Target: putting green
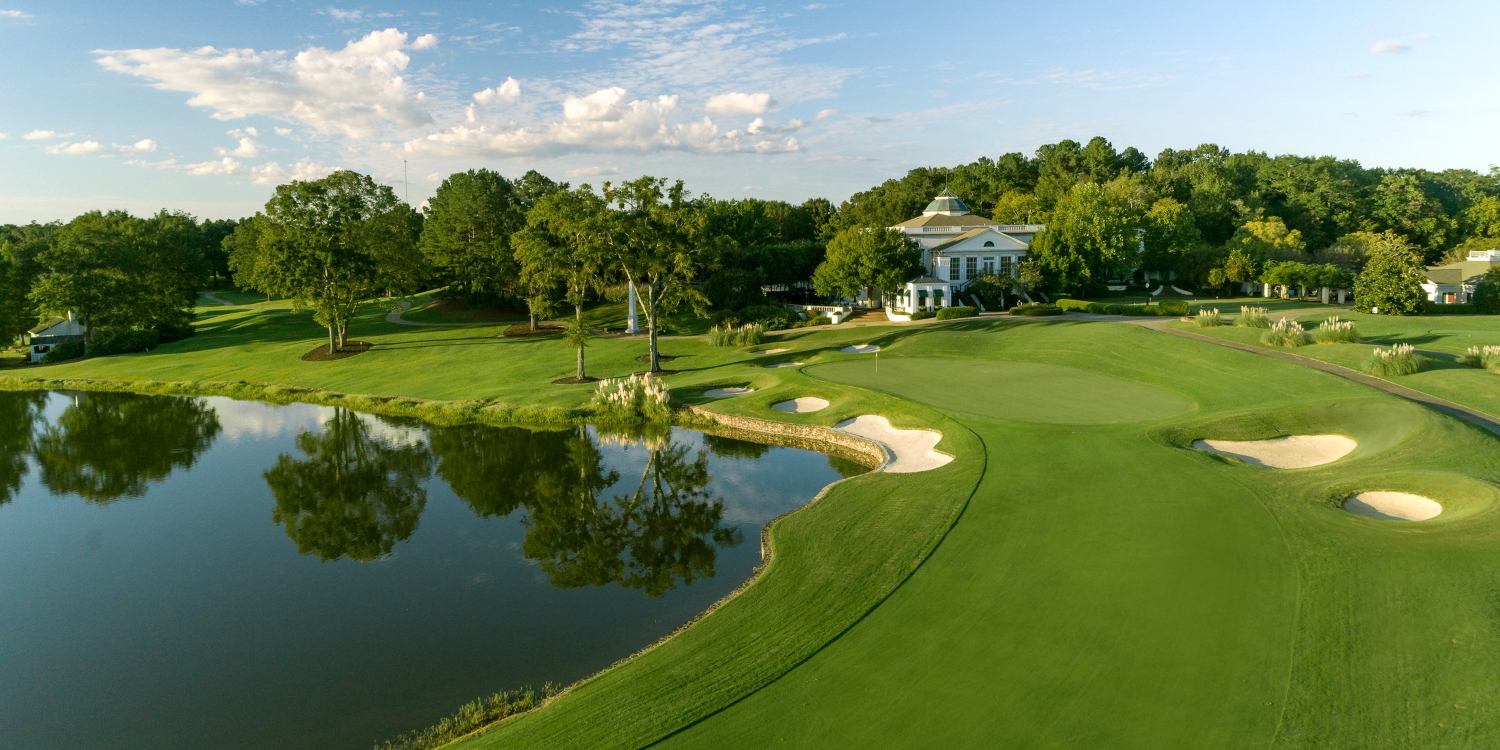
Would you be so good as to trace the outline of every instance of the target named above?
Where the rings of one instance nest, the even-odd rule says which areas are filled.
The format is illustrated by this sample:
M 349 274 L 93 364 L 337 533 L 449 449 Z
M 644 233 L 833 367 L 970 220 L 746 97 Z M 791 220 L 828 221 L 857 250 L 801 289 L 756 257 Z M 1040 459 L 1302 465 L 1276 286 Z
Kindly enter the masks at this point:
M 1182 396 L 1155 387 L 1071 367 L 1031 362 L 962 360 L 939 358 L 891 358 L 878 362 L 872 359 L 832 363 L 811 368 L 810 374 L 823 379 L 884 391 L 937 407 L 1013 421 L 1067 424 L 1096 424 L 1134 422 L 1161 419 L 1181 414 L 1192 408 L 1192 403 Z

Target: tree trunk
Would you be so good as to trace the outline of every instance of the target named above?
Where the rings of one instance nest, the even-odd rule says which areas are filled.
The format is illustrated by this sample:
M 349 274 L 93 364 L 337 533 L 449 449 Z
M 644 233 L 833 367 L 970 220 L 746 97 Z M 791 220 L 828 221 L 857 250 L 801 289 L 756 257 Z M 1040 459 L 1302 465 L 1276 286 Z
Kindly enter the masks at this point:
M 581 381 L 586 377 L 585 372 L 585 354 L 583 346 L 579 346 L 577 350 L 577 366 L 576 379 Z M 583 326 L 581 314 L 581 305 L 575 305 L 575 324 L 581 329 Z
M 329 338 L 329 350 L 330 354 L 336 353 L 338 350 L 335 325 L 328 326 Z
M 654 373 L 660 372 L 658 345 L 658 332 L 657 317 L 658 291 L 654 283 L 648 286 L 648 297 L 647 304 L 649 337 L 650 359 L 649 372 Z
M 530 330 L 534 333 L 537 329 L 537 320 L 534 308 L 533 308 L 528 304 L 529 317 L 530 323 Z

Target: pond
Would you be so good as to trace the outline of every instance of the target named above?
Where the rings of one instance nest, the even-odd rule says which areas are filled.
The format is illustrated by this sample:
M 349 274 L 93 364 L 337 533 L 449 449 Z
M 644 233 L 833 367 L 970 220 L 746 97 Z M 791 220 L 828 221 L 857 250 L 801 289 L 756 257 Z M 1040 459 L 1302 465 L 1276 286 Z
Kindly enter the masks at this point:
M 634 436 L 607 435 L 592 427 L 552 431 L 480 426 L 441 427 L 318 406 L 108 393 L 0 391 L 0 748 L 279 748 L 358 749 L 429 724 L 482 694 L 584 678 L 666 635 L 742 583 L 760 561 L 759 532 L 768 521 L 809 501 L 824 485 L 866 469 L 817 452 L 749 443 L 679 428 Z

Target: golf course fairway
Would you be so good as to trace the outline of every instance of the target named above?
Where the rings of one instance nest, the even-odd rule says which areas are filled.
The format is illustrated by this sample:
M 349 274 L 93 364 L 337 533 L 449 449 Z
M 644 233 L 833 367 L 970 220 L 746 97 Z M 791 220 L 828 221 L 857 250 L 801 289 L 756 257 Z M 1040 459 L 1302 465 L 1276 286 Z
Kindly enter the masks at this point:
M 1500 615 L 1493 605 L 1493 571 L 1500 566 L 1500 526 L 1493 512 L 1500 460 L 1496 438 L 1456 419 L 1308 368 L 1114 323 L 970 323 L 886 337 L 877 374 L 872 358 L 831 357 L 803 368 L 799 382 L 835 382 L 880 396 L 929 405 L 973 438 L 939 444 L 958 458 L 932 475 L 872 475 L 840 486 L 858 490 L 902 482 L 902 492 L 884 497 L 840 495 L 878 518 L 895 498 L 915 491 L 929 500 L 953 489 L 963 467 L 984 469 L 960 516 L 921 565 L 857 621 L 762 686 L 740 683 L 740 694 L 718 707 L 676 712 L 680 725 L 655 737 L 634 733 L 631 718 L 666 729 L 657 710 L 675 704 L 652 686 L 674 642 L 608 673 L 608 692 L 587 683 L 545 708 L 460 743 L 457 747 L 938 747 L 1139 748 L 1487 747 L 1500 740 L 1500 724 L 1489 710 L 1500 687 Z M 1346 434 L 1365 446 L 1337 463 L 1305 469 L 1271 471 L 1191 449 L 1195 438 L 1268 439 L 1291 432 Z M 1444 515 L 1415 523 L 1366 518 L 1341 509 L 1342 499 L 1366 490 L 1404 491 L 1441 499 Z M 821 599 L 788 602 L 816 620 L 848 598 L 846 569 L 798 572 L 827 579 Z M 684 633 L 713 633 L 722 614 L 771 626 L 787 612 L 756 614 L 744 599 L 732 601 Z M 715 665 L 727 681 L 743 675 L 733 657 Z M 776 564 L 744 594 L 777 582 Z M 838 405 L 808 418 L 845 416 Z M 783 521 L 795 526 L 818 504 Z M 691 678 L 694 668 L 680 661 L 678 677 Z M 851 548 L 871 542 L 844 535 Z

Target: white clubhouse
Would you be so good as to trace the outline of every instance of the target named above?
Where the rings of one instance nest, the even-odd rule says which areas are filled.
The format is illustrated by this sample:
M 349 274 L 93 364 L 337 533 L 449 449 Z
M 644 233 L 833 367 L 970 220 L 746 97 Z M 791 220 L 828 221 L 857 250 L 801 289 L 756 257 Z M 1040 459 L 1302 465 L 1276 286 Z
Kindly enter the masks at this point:
M 962 200 L 945 190 L 928 205 L 920 216 L 898 224 L 891 228 L 902 231 L 922 248 L 922 262 L 928 274 L 910 281 L 889 307 L 893 312 L 904 313 L 955 306 L 954 295 L 963 291 L 971 280 L 979 276 L 1002 273 L 1014 278 L 1017 266 L 1027 255 L 1029 242 L 1045 225 L 1006 225 L 972 214 Z

